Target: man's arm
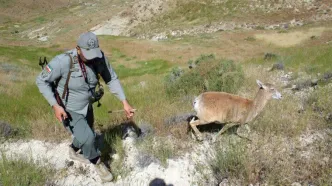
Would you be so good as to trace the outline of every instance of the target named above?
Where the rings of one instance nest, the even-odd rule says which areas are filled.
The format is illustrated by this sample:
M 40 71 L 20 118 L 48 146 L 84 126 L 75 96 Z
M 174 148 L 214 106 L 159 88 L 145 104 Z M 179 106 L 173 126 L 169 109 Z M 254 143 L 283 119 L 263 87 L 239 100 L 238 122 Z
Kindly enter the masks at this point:
M 133 116 L 133 109 L 130 105 L 126 99 L 126 97 L 121 84 L 119 80 L 117 75 L 112 67 L 109 62 L 107 58 L 105 56 L 105 63 L 107 70 L 102 71 L 101 75 L 105 82 L 109 88 L 110 92 L 114 94 L 123 104 L 124 109 L 126 112 L 127 117 L 129 117 L 129 118 Z
M 51 83 L 52 83 L 57 79 L 61 77 L 61 66 L 60 61 L 57 56 L 55 58 L 51 60 L 49 64 L 45 66 L 42 72 L 37 76 L 36 80 L 36 84 L 39 89 L 39 90 L 51 106 L 52 106 L 58 103 L 57 102 L 54 96 L 54 94 L 52 90 Z
M 54 109 L 56 118 L 60 121 L 62 121 L 62 117 L 67 118 L 67 116 L 63 108 L 58 104 L 56 99 L 54 95 L 55 95 L 52 89 L 51 84 L 56 80 L 62 76 L 61 71 L 61 60 L 58 58 L 60 57 L 56 57 L 51 60 L 49 64 L 45 66 L 42 72 L 37 76 L 36 80 L 36 84 L 39 90 L 42 94 L 44 97 L 52 107 Z

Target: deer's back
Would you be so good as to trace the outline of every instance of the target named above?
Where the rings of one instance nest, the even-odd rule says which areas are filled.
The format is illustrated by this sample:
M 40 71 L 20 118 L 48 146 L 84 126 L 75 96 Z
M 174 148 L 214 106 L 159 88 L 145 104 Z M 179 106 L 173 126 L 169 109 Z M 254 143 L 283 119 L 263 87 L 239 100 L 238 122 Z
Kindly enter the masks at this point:
M 221 123 L 234 122 L 240 122 L 246 115 L 249 108 L 253 101 L 239 96 L 223 92 L 205 92 L 198 96 L 195 100 L 194 104 L 194 108 L 197 113 L 197 117 L 203 122 L 215 122 L 217 121 Z

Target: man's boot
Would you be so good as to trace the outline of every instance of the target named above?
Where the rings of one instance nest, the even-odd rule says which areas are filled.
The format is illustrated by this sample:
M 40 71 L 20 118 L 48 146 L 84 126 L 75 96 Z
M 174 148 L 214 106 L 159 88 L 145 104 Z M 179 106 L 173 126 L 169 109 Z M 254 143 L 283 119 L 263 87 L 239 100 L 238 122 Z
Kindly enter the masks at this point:
M 113 177 L 111 173 L 108 169 L 104 164 L 104 163 L 100 161 L 100 158 L 97 163 L 94 166 L 97 173 L 103 182 L 111 182 L 113 179 Z
M 79 149 L 76 153 L 75 151 L 70 145 L 69 147 L 69 157 L 70 159 L 78 161 L 85 164 L 90 164 L 90 161 L 88 159 L 84 158 L 82 154 L 80 154 L 80 150 Z

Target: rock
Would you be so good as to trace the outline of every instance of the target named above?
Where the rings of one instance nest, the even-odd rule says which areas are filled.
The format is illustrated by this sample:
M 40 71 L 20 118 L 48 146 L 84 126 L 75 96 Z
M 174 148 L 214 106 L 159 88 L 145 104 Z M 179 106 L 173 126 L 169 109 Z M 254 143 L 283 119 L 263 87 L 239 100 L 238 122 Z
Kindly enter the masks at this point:
M 45 36 L 41 37 L 39 36 L 37 37 L 39 41 L 44 41 L 42 42 L 48 41 L 48 36 Z
M 290 185 L 292 186 L 302 186 L 300 183 L 296 182 L 295 182 Z
M 309 38 L 313 40 L 318 38 L 317 37 L 317 36 L 314 35 Z
M 300 10 L 296 8 L 294 9 L 294 13 L 300 13 Z
M 142 168 L 149 166 L 151 163 L 156 162 L 154 163 L 159 163 L 159 160 L 154 157 L 151 155 L 143 153 L 141 153 L 140 156 L 137 156 L 138 166 Z
M 146 82 L 145 81 L 141 81 L 139 84 L 141 88 L 147 87 L 146 86 Z
M 228 179 L 223 179 L 221 183 L 219 183 L 219 186 L 228 186 L 229 184 L 229 183 Z
M 164 119 L 164 124 L 167 125 L 172 125 L 177 124 L 182 122 L 187 121 L 188 118 L 194 115 L 192 114 L 194 113 L 182 113 L 184 114 L 180 114 L 173 116 L 172 116 L 168 118 Z
M 74 162 L 72 161 L 65 160 L 67 161 L 65 161 L 66 167 L 70 167 L 74 165 Z
M 326 117 L 326 121 L 329 123 L 332 123 L 332 113 L 328 113 Z
M 152 133 L 153 133 L 153 129 L 152 125 L 147 122 L 143 121 L 140 121 L 138 125 L 141 131 L 140 139 L 141 138 L 143 138 L 148 135 Z
M 298 82 L 294 85 L 292 87 L 293 90 L 298 90 L 298 91 L 309 87 L 313 87 L 317 86 L 318 82 L 318 79 L 314 79 L 312 80 L 305 80 Z
M 270 60 L 277 57 L 277 55 L 272 53 L 265 53 L 264 58 L 264 60 Z
M 196 64 L 192 63 L 193 64 L 189 64 L 188 68 L 189 66 L 189 69 L 192 69 L 196 67 Z
M 326 72 L 325 74 L 324 72 L 323 79 L 324 80 L 326 81 L 332 78 L 332 72 Z
M 152 37 L 151 40 L 154 41 L 159 41 L 168 39 L 167 35 L 165 33 L 161 33 L 159 34 L 158 34 Z
M 283 28 L 286 29 L 290 28 L 289 27 L 289 24 L 285 23 L 287 24 L 283 24 Z
M 291 75 L 294 73 L 291 72 L 285 73 L 282 71 L 280 71 L 281 74 L 279 80 L 285 85 L 287 85 L 291 80 L 293 76 Z
M 120 158 L 121 157 L 117 154 L 113 154 L 112 157 L 113 160 L 119 160 Z
M 0 137 L 10 137 L 14 132 L 14 131 L 10 124 L 6 123 L 7 122 L 0 121 Z
M 45 186 L 59 186 L 55 183 L 53 182 L 55 181 L 47 180 L 45 184 Z M 1 183 L 0 185 L 1 186 Z
M 277 70 L 284 70 L 284 64 L 280 62 L 273 64 L 272 69 L 271 67 L 270 71 Z

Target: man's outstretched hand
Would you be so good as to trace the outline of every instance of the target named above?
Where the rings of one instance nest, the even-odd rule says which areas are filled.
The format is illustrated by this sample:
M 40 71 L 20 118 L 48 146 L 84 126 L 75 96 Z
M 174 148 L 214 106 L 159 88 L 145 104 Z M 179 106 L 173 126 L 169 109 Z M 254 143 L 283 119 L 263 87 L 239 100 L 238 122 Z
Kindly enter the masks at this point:
M 128 102 L 129 101 L 125 100 L 123 101 L 122 101 L 125 112 L 128 119 L 131 119 L 134 115 L 134 110 Z

